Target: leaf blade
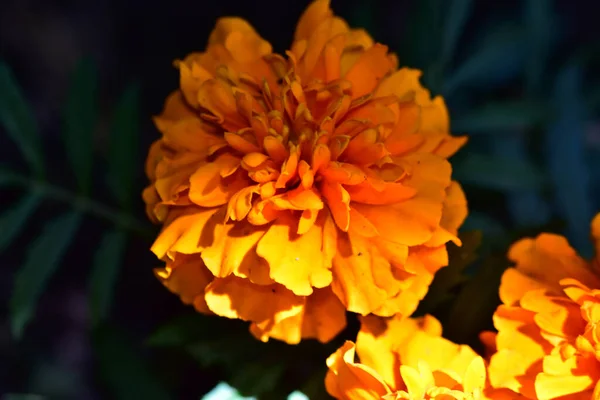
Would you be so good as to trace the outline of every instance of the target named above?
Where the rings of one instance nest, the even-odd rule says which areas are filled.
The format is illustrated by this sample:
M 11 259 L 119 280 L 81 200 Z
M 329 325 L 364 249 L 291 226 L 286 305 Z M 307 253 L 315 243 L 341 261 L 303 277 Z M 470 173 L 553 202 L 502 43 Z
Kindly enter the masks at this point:
M 2 235 L 0 235 L 0 253 L 2 253 L 22 231 L 25 227 L 26 223 L 36 210 L 41 202 L 41 198 L 38 195 L 32 194 L 21 200 L 16 207 L 6 210 L 0 217 L 0 228 L 2 231 Z
M 132 84 L 125 91 L 118 102 L 113 119 L 113 125 L 110 138 L 108 176 L 109 187 L 113 195 L 121 207 L 128 209 L 131 207 L 133 198 L 131 191 L 132 184 L 134 181 L 138 163 L 136 154 L 139 130 L 138 128 L 139 118 L 139 88 L 136 84 Z
M 527 101 L 511 101 L 513 102 L 488 103 L 484 106 L 462 115 L 452 122 L 453 131 L 465 132 L 470 135 L 479 134 L 496 134 L 504 131 L 519 132 L 525 129 L 529 129 L 549 119 L 549 111 L 542 103 Z
M 475 153 L 471 153 L 463 159 L 456 163 L 454 174 L 455 178 L 462 183 L 467 183 L 476 185 L 481 187 L 504 191 L 528 190 L 539 189 L 543 188 L 546 184 L 547 179 L 543 171 L 527 160 L 516 160 Z
M 444 96 L 449 97 L 460 88 L 466 85 L 472 87 L 486 85 L 486 86 L 503 84 L 516 76 L 520 72 L 525 56 L 525 48 L 522 40 L 523 32 L 520 27 L 509 24 L 503 24 L 491 29 L 475 51 L 467 60 L 456 68 L 445 81 L 442 90 Z M 507 54 L 512 55 L 507 58 Z
M 454 55 L 458 41 L 463 31 L 470 14 L 472 6 L 472 0 L 454 0 L 450 2 L 449 9 L 444 26 L 444 33 L 442 37 L 441 56 L 441 62 L 443 67 L 447 66 Z
M 97 71 L 90 60 L 83 59 L 77 67 L 72 79 L 64 114 L 64 124 L 63 135 L 67 156 L 75 175 L 81 193 L 88 194 L 91 187 L 91 181 L 93 157 L 93 149 L 92 142 L 96 116 Z
M 15 277 L 13 291 L 10 302 L 10 320 L 11 330 L 14 337 L 20 338 L 27 324 L 33 316 L 36 304 L 48 280 L 57 269 L 60 261 L 67 249 L 81 222 L 81 215 L 75 211 L 53 219 L 47 224 L 42 233 L 36 240 L 28 252 L 24 266 L 20 269 Z
M 106 318 L 110 310 L 114 288 L 127 242 L 127 235 L 122 231 L 114 231 L 106 233 L 98 249 L 95 254 L 89 285 L 89 305 L 92 322 L 92 326 L 96 326 Z
M 43 155 L 41 147 L 41 139 L 38 134 L 38 130 L 33 113 L 26 101 L 16 82 L 16 80 L 10 68 L 4 63 L 0 61 L 0 123 L 2 123 L 11 139 L 17 144 L 30 168 L 39 177 L 43 177 L 44 173 L 43 160 Z
M 559 72 L 553 92 L 553 101 L 558 114 L 557 120 L 548 129 L 545 136 L 546 161 L 551 179 L 555 189 L 556 209 L 567 222 L 567 235 L 573 244 L 579 251 L 587 256 L 592 254 L 592 247 L 589 241 L 589 224 L 594 214 L 594 208 L 591 197 L 590 178 L 590 172 L 585 161 L 585 107 L 581 92 L 583 85 L 583 69 L 577 62 L 570 62 Z

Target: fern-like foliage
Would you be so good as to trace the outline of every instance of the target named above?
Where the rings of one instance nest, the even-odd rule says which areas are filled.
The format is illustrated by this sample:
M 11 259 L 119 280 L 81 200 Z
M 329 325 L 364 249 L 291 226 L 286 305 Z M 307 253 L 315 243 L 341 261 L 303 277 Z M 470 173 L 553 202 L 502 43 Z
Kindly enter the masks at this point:
M 94 151 L 94 133 L 97 128 L 97 73 L 93 64 L 85 60 L 78 65 L 73 75 L 64 114 L 62 134 L 65 155 L 53 155 L 54 160 L 44 160 L 44 145 L 33 114 L 7 65 L 0 62 L 0 125 L 15 144 L 28 166 L 28 172 L 4 165 L 0 172 L 0 189 L 19 193 L 19 199 L 0 215 L 0 254 L 9 248 L 15 239 L 27 231 L 31 232 L 36 213 L 44 202 L 62 203 L 61 212 L 42 221 L 43 227 L 36 235 L 23 256 L 24 262 L 15 274 L 9 307 L 9 323 L 14 340 L 20 340 L 35 316 L 39 300 L 51 278 L 61 266 L 63 257 L 75 241 L 86 219 L 101 219 L 105 221 L 103 236 L 92 255 L 81 254 L 81 267 L 89 266 L 88 291 L 88 307 L 91 320 L 91 334 L 102 377 L 116 398 L 169 399 L 169 395 L 145 370 L 144 362 L 122 333 L 108 322 L 116 284 L 127 246 L 133 235 L 151 238 L 154 233 L 149 223 L 138 221 L 133 210 L 136 192 L 134 179 L 141 166 L 138 156 L 139 90 L 136 85 L 130 85 L 121 96 L 113 112 L 109 135 L 108 155 L 102 160 Z M 57 157 L 65 157 L 77 190 L 61 186 L 49 180 L 47 171 Z M 96 199 L 93 192 L 98 190 L 110 193 L 113 204 L 106 204 Z M 103 182 L 96 182 L 94 170 L 105 171 Z

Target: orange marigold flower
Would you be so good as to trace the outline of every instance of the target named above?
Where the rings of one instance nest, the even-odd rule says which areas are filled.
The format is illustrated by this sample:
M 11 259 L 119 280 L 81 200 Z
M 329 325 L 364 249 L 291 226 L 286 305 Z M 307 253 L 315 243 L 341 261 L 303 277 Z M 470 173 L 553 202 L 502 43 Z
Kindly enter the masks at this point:
M 345 311 L 386 316 L 411 314 L 425 294 L 435 272 L 447 263 L 446 242 L 460 243 L 455 233 L 467 214 L 465 197 L 459 185 L 451 180 L 451 166 L 446 159 L 464 145 L 465 139 L 450 136 L 447 110 L 442 97 L 431 98 L 429 92 L 419 85 L 420 71 L 397 67 L 396 57 L 362 30 L 352 29 L 329 9 L 329 0 L 317 0 L 308 7 L 298 23 L 293 44 L 285 57 L 275 53 L 247 22 L 238 18 L 220 18 L 203 53 L 194 53 L 176 63 L 180 72 L 180 88 L 168 97 L 163 113 L 154 120 L 163 137 L 151 146 L 145 170 L 152 183 L 142 193 L 150 218 L 165 225 L 151 250 L 167 264 L 156 273 L 167 287 L 201 312 L 250 321 L 253 334 L 262 340 L 274 337 L 294 344 L 307 337 L 327 342 L 345 326 Z
M 373 316 L 368 316 L 361 319 L 362 325 L 355 344 L 348 341 L 335 353 L 328 358 L 327 363 L 329 369 L 325 381 L 327 390 L 334 398 L 342 400 L 355 400 L 383 399 L 390 400 L 409 399 L 469 400 L 484 399 L 515 399 L 507 396 L 505 391 L 490 391 L 486 383 L 486 369 L 483 358 L 475 353 L 470 347 L 453 343 L 441 337 L 442 325 L 432 316 L 415 319 L 396 317 L 387 320 Z M 355 362 L 355 352 L 360 361 Z
M 503 303 L 494 314 L 494 324 L 498 331 L 494 341 L 489 333 L 486 340 L 495 352 L 490 359 L 489 378 L 494 387 L 509 389 L 530 399 L 600 399 L 600 305 L 600 276 L 598 268 L 598 253 L 596 259 L 589 262 L 580 257 L 563 236 L 543 233 L 534 239 L 528 238 L 516 242 L 509 251 L 509 258 L 517 264 L 504 273 L 500 289 L 500 297 Z M 592 221 L 592 234 L 598 250 L 600 243 L 600 213 Z

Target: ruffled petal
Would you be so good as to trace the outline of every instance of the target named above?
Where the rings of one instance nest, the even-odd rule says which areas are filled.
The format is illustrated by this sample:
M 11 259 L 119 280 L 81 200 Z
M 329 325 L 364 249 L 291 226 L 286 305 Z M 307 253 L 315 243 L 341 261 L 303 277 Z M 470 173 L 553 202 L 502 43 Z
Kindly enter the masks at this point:
M 338 399 L 349 400 L 379 400 L 384 395 L 390 392 L 387 386 L 373 369 L 363 365 L 354 362 L 355 352 L 355 345 L 351 342 L 347 342 L 326 360 L 329 368 L 325 381 L 327 392 Z
M 197 256 L 190 256 L 179 254 L 163 268 L 158 268 L 153 271 L 158 279 L 172 292 L 178 295 L 184 304 L 193 304 L 198 311 L 204 313 L 211 313 L 204 299 L 205 288 L 213 280 L 213 276 L 204 265 L 201 259 Z
M 325 222 L 328 217 L 325 212 L 312 227 L 303 235 L 296 234 L 293 226 L 294 222 L 289 215 L 284 215 L 271 225 L 265 234 L 258 243 L 257 254 L 265 259 L 269 265 L 271 278 L 289 289 L 298 295 L 306 296 L 312 294 L 313 288 L 323 288 L 330 284 L 332 280 L 331 266 L 332 260 L 332 255 L 322 251 L 326 246 L 329 239 L 324 237 Z

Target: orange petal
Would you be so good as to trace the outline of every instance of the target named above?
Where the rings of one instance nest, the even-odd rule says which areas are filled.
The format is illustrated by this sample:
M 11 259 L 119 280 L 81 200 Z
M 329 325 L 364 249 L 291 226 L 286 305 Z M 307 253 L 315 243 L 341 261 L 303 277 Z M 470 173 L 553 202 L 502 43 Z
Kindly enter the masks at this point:
M 349 311 L 365 315 L 380 307 L 387 299 L 395 295 L 399 289 L 399 283 L 393 275 L 389 261 L 383 257 L 379 250 L 364 237 L 354 234 L 338 234 L 338 250 L 333 260 L 333 271 L 335 278 L 331 284 L 334 292 Z
M 204 294 L 206 286 L 214 279 L 213 275 L 208 271 L 199 256 L 194 255 L 190 256 L 178 254 L 173 261 L 167 262 L 166 268 L 157 268 L 154 272 L 158 279 L 173 293 L 178 295 L 184 304 L 193 304 L 199 312 L 207 313 L 211 313 L 204 300 Z
M 228 221 L 230 219 L 234 221 L 241 221 L 247 216 L 250 211 L 252 207 L 252 202 L 253 196 L 259 192 L 258 184 L 254 186 L 249 186 L 239 191 L 232 196 L 228 203 L 226 217 L 225 221 Z
M 388 153 L 383 142 L 378 142 L 378 132 L 374 129 L 367 129 L 352 138 L 344 154 L 343 159 L 353 164 L 362 165 L 372 165 L 387 155 Z
M 593 241 L 595 246 L 596 254 L 596 260 L 595 262 L 596 272 L 599 272 L 600 266 L 600 212 L 593 219 L 591 225 L 591 233 Z
M 155 172 L 156 176 L 155 187 L 162 201 L 176 201 L 181 193 L 189 188 L 189 180 L 191 175 L 206 162 L 204 154 L 198 154 L 188 152 L 184 153 L 180 153 L 171 158 L 163 157 L 156 166 Z
M 271 53 L 271 45 L 260 37 L 252 27 L 245 20 L 235 17 L 225 17 L 219 19 L 209 38 L 208 45 L 223 44 L 235 60 L 240 63 L 249 63 Z
M 210 241 L 202 234 L 208 225 L 208 230 L 212 226 L 213 222 L 222 218 L 222 210 L 218 208 L 208 209 L 203 209 L 191 208 L 175 215 L 171 223 L 167 222 L 160 234 L 153 244 L 151 250 L 158 258 L 162 259 L 168 254 L 176 253 L 191 254 L 198 253 L 206 247 L 210 245 Z
M 245 154 L 256 152 L 260 152 L 260 148 L 256 144 L 252 143 L 238 133 L 224 132 L 224 137 L 226 141 L 233 149 Z
M 217 118 L 217 122 L 227 131 L 236 131 L 249 126 L 249 122 L 239 114 L 233 92 L 230 86 L 218 79 L 211 79 L 204 82 L 200 87 L 197 94 L 198 104 L 212 113 Z
M 361 325 L 356 341 L 356 350 L 362 364 L 372 368 L 377 371 L 388 385 L 393 388 L 397 387 L 397 382 L 401 382 L 400 371 L 400 360 L 395 350 L 400 345 L 417 332 L 419 328 L 416 320 L 399 318 L 385 319 L 376 316 L 370 315 L 368 316 L 359 318 Z
M 429 240 L 438 227 L 442 216 L 442 203 L 445 197 L 445 189 L 450 185 L 450 166 L 448 162 L 436 156 L 420 153 L 404 158 L 411 166 L 411 172 L 408 178 L 403 181 L 406 186 L 415 188 L 417 192 L 415 196 L 408 200 L 397 204 L 386 206 L 376 206 L 357 203 L 353 204 L 354 208 L 368 219 L 385 239 L 397 243 L 412 246 L 422 244 Z
M 327 42 L 332 38 L 340 34 L 348 32 L 348 26 L 345 21 L 337 17 L 330 17 L 322 20 L 312 31 L 307 39 L 306 48 L 299 62 L 297 73 L 303 79 L 311 77 L 324 48 Z
M 355 354 L 355 345 L 348 341 L 326 360 L 329 368 L 325 381 L 327 392 L 331 395 L 339 399 L 354 400 L 381 400 L 385 394 L 391 393 L 390 389 L 383 381 L 377 372 L 371 368 L 361 364 L 354 362 Z
M 336 182 L 345 185 L 356 185 L 366 180 L 366 174 L 358 167 L 352 164 L 335 162 L 330 162 L 325 168 L 321 170 L 321 175 L 326 179 L 332 182 Z
M 327 202 L 330 211 L 339 229 L 345 232 L 348 230 L 350 222 L 350 197 L 346 189 L 339 183 L 334 183 L 324 182 L 320 189 Z
M 373 91 L 379 82 L 393 67 L 387 55 L 387 46 L 376 44 L 363 52 L 353 65 L 349 69 L 344 78 L 352 82 L 352 98 L 355 99 L 360 97 Z
M 333 293 L 330 288 L 325 288 L 321 289 L 315 289 L 312 295 L 307 298 L 304 315 L 302 323 L 302 338 L 317 338 L 321 343 L 326 343 L 333 339 L 346 325 L 346 310 L 339 300 Z
M 384 182 L 381 188 L 374 188 L 368 178 L 366 181 L 357 185 L 347 187 L 347 190 L 353 202 L 375 205 L 388 205 L 404 201 L 414 197 L 417 192 L 415 188 L 406 186 L 402 183 L 388 182 Z
M 189 55 L 184 61 L 176 63 L 180 72 L 180 86 L 187 103 L 196 109 L 199 105 L 197 96 L 201 86 L 208 80 L 214 78 L 213 73 L 202 66 L 202 61 L 208 57 L 206 54 L 196 54 L 198 53 Z
M 324 236 L 325 212 L 305 235 L 296 235 L 295 219 L 289 216 L 283 216 L 270 226 L 267 232 L 260 240 L 257 247 L 257 254 L 265 259 L 270 267 L 271 278 L 300 296 L 310 295 L 313 291 L 313 287 L 322 288 L 330 284 L 332 279 L 331 269 L 331 257 L 319 251 L 324 247 Z
M 288 182 L 292 180 L 297 174 L 297 170 L 299 159 L 299 151 L 291 151 L 289 157 L 283 164 L 281 168 L 281 174 L 277 180 L 276 185 L 277 188 L 284 188 Z
M 199 118 L 192 119 L 182 119 L 171 124 L 163 130 L 163 139 L 165 144 L 173 148 L 183 151 L 192 151 L 196 153 L 201 153 L 208 155 L 216 149 L 221 148 L 227 145 L 223 137 L 213 134 Z M 160 126 L 162 123 L 159 117 L 154 119 L 156 126 Z
M 200 167 L 196 171 L 190 178 L 190 184 L 189 197 L 191 201 L 200 206 L 205 207 L 212 207 L 222 205 L 227 203 L 235 193 L 249 186 L 248 180 L 244 179 L 241 171 L 226 177 L 222 177 L 223 171 L 229 171 L 239 166 L 240 160 L 227 154 L 224 154 L 215 160 Z
M 308 39 L 313 34 L 315 29 L 324 21 L 333 16 L 333 13 L 330 9 L 330 0 L 315 0 L 305 9 L 298 22 L 294 36 L 294 40 Z
M 544 233 L 533 239 L 522 239 L 511 246 L 508 255 L 509 259 L 516 262 L 516 266 L 519 271 L 547 286 L 556 292 L 562 291 L 558 281 L 564 278 L 570 278 L 575 279 L 589 287 L 600 287 L 600 279 L 588 268 L 588 263 L 577 254 L 564 237 L 557 235 Z
M 280 285 L 275 284 L 266 286 L 256 285 L 245 279 L 230 276 L 226 278 L 216 278 L 206 289 L 205 298 L 208 306 L 215 314 L 229 318 L 255 322 L 273 321 L 275 323 L 298 313 L 302 310 L 303 299 L 298 297 Z
M 215 225 L 214 231 L 210 233 L 214 238 L 211 245 L 203 250 L 201 256 L 207 268 L 212 272 L 215 277 L 223 278 L 233 274 L 240 277 L 249 278 L 251 282 L 263 285 L 275 283 L 269 277 L 268 266 L 260 258 L 256 253 L 256 245 L 266 230 L 256 227 L 244 222 Z

